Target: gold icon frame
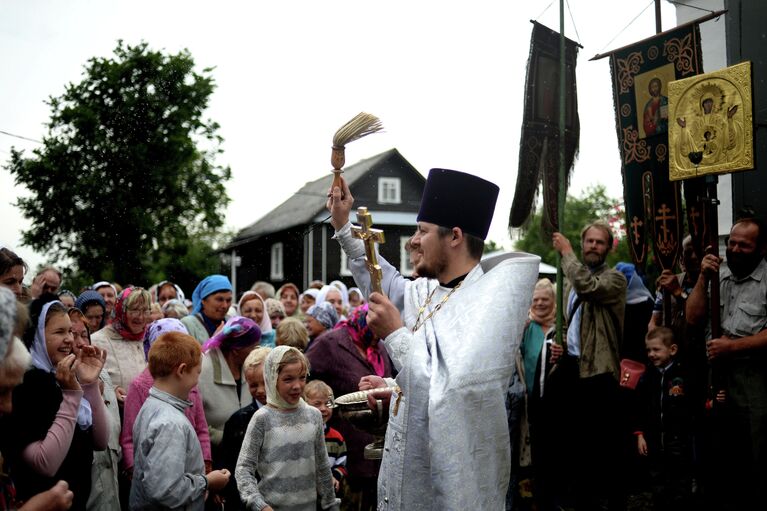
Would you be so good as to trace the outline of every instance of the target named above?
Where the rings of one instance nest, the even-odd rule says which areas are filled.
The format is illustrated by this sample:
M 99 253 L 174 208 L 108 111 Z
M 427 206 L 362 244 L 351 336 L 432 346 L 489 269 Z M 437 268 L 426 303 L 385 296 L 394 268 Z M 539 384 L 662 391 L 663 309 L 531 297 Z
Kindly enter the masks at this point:
M 753 131 L 753 113 L 751 63 L 747 61 L 724 69 L 668 83 L 669 113 L 668 117 L 669 135 L 669 164 L 670 180 L 674 181 L 712 174 L 722 174 L 754 168 Z

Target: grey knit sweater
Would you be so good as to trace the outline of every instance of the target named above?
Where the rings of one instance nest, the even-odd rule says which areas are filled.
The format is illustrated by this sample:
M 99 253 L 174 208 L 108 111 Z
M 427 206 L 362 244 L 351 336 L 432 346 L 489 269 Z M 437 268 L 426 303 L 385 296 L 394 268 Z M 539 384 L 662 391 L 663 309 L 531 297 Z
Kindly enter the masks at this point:
M 324 440 L 323 422 L 319 411 L 301 401 L 300 406 L 294 410 L 278 410 L 268 406 L 263 407 L 256 412 L 249 423 L 237 463 L 235 474 L 240 495 L 248 510 L 259 511 L 269 504 L 275 511 L 316 511 L 318 492 L 322 509 L 338 511 L 340 500 L 335 498 L 329 461 Z M 256 473 L 260 475 L 260 481 L 256 480 Z

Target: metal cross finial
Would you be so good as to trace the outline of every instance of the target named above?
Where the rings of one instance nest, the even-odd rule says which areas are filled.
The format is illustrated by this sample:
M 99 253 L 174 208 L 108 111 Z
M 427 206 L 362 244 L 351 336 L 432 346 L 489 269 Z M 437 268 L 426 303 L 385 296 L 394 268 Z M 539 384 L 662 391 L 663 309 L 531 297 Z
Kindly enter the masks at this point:
M 361 239 L 364 243 L 366 256 L 365 257 L 366 267 L 371 277 L 371 290 L 383 294 L 382 287 L 382 270 L 377 260 L 377 255 L 375 249 L 375 243 L 385 243 L 384 230 L 372 228 L 372 217 L 366 207 L 359 207 L 357 211 L 357 220 L 362 226 L 352 225 L 352 233 L 353 237 Z

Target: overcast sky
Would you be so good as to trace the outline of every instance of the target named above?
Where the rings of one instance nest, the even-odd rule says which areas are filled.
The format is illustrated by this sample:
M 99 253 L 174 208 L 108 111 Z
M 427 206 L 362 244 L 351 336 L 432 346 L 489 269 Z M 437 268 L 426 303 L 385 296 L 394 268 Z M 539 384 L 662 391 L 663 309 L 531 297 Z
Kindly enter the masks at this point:
M 4 48 L 0 77 L 0 130 L 41 140 L 50 113 L 45 98 L 62 94 L 66 83 L 80 80 L 85 62 L 92 56 L 109 56 L 120 38 L 131 44 L 145 40 L 152 48 L 175 52 L 188 47 L 199 68 L 212 67 L 217 86 L 207 115 L 221 124 L 224 152 L 218 163 L 231 166 L 233 176 L 227 187 L 232 200 L 226 211 L 226 226 L 231 229 L 244 228 L 284 201 L 306 182 L 330 173 L 330 144 L 335 130 L 361 110 L 381 118 L 386 131 L 348 145 L 346 160 L 349 164 L 395 147 L 424 175 L 431 167 L 446 167 L 473 173 L 497 183 L 502 188 L 489 238 L 510 247 L 506 226 L 516 180 L 525 77 L 532 18 L 558 30 L 558 2 L 531 0 L 525 2 L 469 0 L 459 2 L 444 0 L 229 2 L 192 1 L 20 0 L 4 2 L 0 25 L 0 47 Z M 590 185 L 605 184 L 611 196 L 620 197 L 622 190 L 608 59 L 588 62 L 593 55 L 651 36 L 655 29 L 652 0 L 569 0 L 577 36 L 568 15 L 565 35 L 582 43 L 577 70 L 581 139 L 571 192 L 578 193 Z M 26 190 L 15 187 L 8 171 L 0 168 L 0 243 L 13 248 L 34 267 L 44 259 L 20 244 L 20 231 L 30 225 L 12 204 Z M 31 150 L 37 144 L 0 134 L 0 160 L 8 161 L 11 146 Z M 663 29 L 675 26 L 675 7 L 663 1 Z M 625 32 L 620 31 L 644 10 Z

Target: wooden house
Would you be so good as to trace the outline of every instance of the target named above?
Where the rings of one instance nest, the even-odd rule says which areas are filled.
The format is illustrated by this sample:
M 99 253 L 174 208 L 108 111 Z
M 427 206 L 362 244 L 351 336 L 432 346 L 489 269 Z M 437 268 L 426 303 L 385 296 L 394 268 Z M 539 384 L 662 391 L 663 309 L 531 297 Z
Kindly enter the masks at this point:
M 326 209 L 327 192 L 333 176 L 328 173 L 305 185 L 286 201 L 260 219 L 242 230 L 222 252 L 231 264 L 233 285 L 242 292 L 250 288 L 256 280 L 270 281 L 276 288 L 290 281 L 303 290 L 314 280 L 328 282 L 338 279 L 350 286 L 354 285 L 347 263 L 338 243 L 330 238 L 335 233 L 329 222 L 329 213 Z M 379 253 L 406 276 L 413 272 L 403 246 L 415 230 L 416 218 L 426 179 L 395 148 L 382 153 L 345 168 L 343 175 L 355 200 L 351 221 L 356 222 L 356 207 L 366 206 L 371 214 L 374 226 L 384 230 L 386 242 L 379 246 Z

